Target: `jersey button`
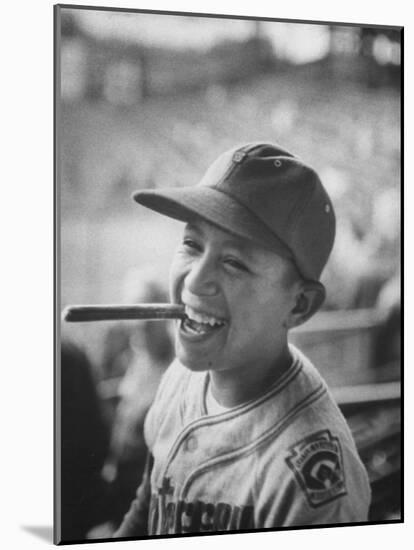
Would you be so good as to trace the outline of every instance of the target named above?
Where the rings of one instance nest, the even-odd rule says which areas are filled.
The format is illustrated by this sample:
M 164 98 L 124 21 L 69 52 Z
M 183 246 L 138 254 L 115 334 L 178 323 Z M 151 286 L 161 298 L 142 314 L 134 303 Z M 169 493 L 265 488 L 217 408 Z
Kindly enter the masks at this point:
M 186 447 L 187 451 L 192 452 L 193 452 L 197 449 L 198 445 L 197 440 L 195 436 L 191 436 L 187 439 L 186 443 Z

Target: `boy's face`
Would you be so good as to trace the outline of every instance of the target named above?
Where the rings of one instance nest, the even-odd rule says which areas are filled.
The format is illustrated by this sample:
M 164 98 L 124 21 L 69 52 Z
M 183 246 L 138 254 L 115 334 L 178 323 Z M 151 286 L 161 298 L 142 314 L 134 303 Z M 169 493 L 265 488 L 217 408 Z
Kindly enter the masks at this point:
M 274 253 L 224 231 L 204 221 L 200 221 L 186 225 L 181 245 L 176 252 L 170 271 L 170 289 L 172 301 L 186 305 L 187 320 L 176 322 L 176 353 L 179 360 L 190 369 L 196 371 L 212 370 L 219 371 L 238 369 L 258 369 L 271 366 L 286 343 L 287 332 L 285 322 L 295 305 L 294 285 L 288 282 L 289 263 Z

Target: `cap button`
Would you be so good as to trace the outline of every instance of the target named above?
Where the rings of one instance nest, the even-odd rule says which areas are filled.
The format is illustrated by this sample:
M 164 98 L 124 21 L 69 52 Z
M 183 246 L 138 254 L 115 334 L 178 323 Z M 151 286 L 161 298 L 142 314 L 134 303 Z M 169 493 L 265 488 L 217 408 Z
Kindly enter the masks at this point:
M 329 204 L 325 204 L 325 212 L 328 213 L 330 212 L 330 206 Z
M 280 167 L 282 164 L 282 163 L 279 159 L 275 159 L 277 160 L 274 160 L 274 164 L 276 167 Z
M 233 156 L 233 161 L 237 163 L 241 163 L 246 156 L 246 153 L 245 153 L 241 151 L 236 151 Z

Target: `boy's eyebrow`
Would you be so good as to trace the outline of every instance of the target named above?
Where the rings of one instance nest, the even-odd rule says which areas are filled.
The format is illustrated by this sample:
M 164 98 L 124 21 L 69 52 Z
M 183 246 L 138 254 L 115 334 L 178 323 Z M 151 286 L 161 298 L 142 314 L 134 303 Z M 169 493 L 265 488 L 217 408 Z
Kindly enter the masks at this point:
M 196 225 L 195 226 L 194 222 L 188 222 L 185 227 L 185 231 L 192 231 L 196 232 L 201 235 L 203 233 L 201 229 Z
M 255 259 L 254 251 L 251 250 L 252 246 L 246 243 L 239 237 L 235 235 L 228 234 L 228 238 L 222 243 L 226 246 L 233 249 L 241 254 L 248 260 L 254 261 Z M 203 229 L 194 222 L 190 222 L 186 224 L 185 230 L 197 233 L 200 237 L 204 235 Z

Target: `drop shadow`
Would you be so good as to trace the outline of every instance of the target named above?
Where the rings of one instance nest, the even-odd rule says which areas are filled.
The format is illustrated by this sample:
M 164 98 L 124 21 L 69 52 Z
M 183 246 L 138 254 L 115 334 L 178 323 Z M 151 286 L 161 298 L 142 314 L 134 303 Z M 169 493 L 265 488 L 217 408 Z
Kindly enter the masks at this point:
M 21 526 L 23 530 L 41 539 L 53 544 L 53 527 L 51 526 Z

